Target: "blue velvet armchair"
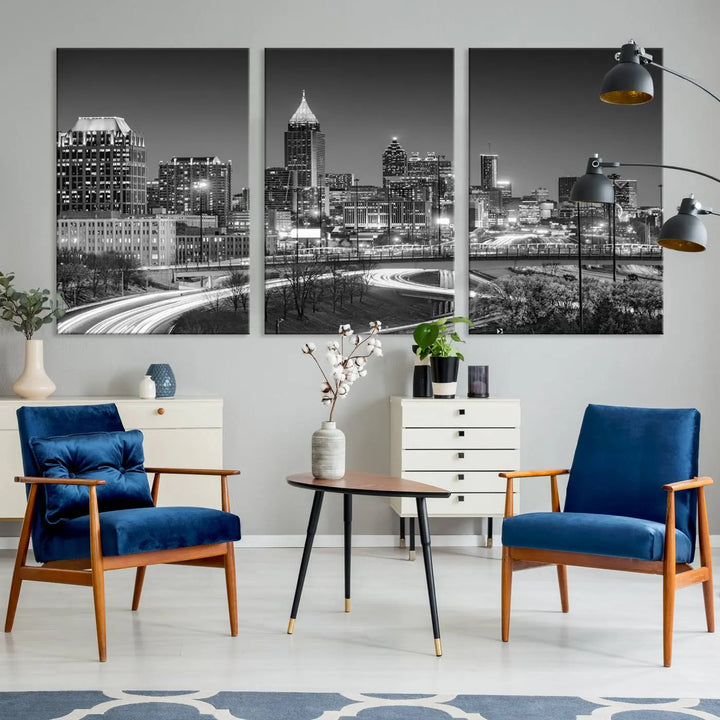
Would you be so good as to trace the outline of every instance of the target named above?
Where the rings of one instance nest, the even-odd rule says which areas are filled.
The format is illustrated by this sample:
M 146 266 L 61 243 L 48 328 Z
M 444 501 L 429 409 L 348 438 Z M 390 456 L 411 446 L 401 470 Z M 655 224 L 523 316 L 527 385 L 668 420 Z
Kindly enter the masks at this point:
M 26 484 L 28 500 L 12 580 L 4 632 L 11 632 L 23 580 L 92 586 L 94 603 L 99 660 L 106 661 L 106 633 L 104 575 L 105 570 L 137 567 L 132 606 L 133 612 L 138 609 L 147 565 L 166 563 L 201 565 L 224 568 L 232 637 L 237 635 L 237 609 L 234 544 L 240 537 L 240 520 L 230 512 L 228 477 L 239 473 L 233 470 L 145 468 L 141 432 L 136 430 L 125 431 L 115 404 L 19 408 L 17 414 L 25 476 L 14 479 Z M 167 474 L 219 476 L 222 510 L 196 507 L 156 507 L 161 476 Z M 37 567 L 26 563 L 31 535 Z M 154 475 L 152 489 L 148 482 L 148 473 Z
M 563 612 L 569 612 L 566 565 L 573 565 L 663 575 L 663 665 L 671 665 L 675 589 L 702 582 L 708 633 L 714 631 L 712 567 L 704 488 L 714 482 L 708 477 L 697 477 L 700 416 L 696 409 L 658 409 L 589 405 L 585 412 L 571 469 L 501 473 L 507 480 L 506 504 L 502 532 L 502 640 L 508 642 L 509 632 L 512 574 L 516 570 L 556 564 Z M 550 477 L 552 511 L 513 515 L 513 480 L 534 477 Z M 557 477 L 569 473 L 564 513 L 560 511 Z M 697 533 L 701 563 L 693 569 Z

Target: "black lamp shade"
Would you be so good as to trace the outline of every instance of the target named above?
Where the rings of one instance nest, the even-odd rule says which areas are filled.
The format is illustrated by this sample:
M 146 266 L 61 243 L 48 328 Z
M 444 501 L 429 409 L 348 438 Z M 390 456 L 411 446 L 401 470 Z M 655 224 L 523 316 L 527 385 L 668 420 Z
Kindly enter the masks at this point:
M 642 65 L 626 62 L 620 62 L 606 74 L 601 85 L 600 96 L 601 100 L 608 103 L 630 105 L 646 103 L 652 100 L 654 92 L 653 80 L 649 72 Z
M 651 75 L 641 63 L 638 54 L 639 47 L 632 42 L 622 46 L 619 56 L 619 61 L 604 77 L 600 91 L 600 99 L 608 103 L 630 105 L 646 103 L 653 99 L 654 91 L 653 81 Z
M 612 182 L 602 173 L 601 159 L 591 157 L 588 162 L 586 174 L 580 177 L 574 184 L 571 191 L 570 200 L 573 202 L 581 202 L 610 204 L 614 203 L 614 190 Z
M 669 249 L 686 252 L 701 252 L 706 249 L 707 241 L 707 229 L 701 220 L 693 215 L 678 214 L 670 219 L 663 225 L 657 243 L 662 246 Z
M 671 218 L 662 226 L 658 240 L 658 244 L 669 249 L 686 252 L 701 252 L 705 250 L 707 245 L 707 230 L 704 224 L 697 216 L 697 210 L 694 198 L 683 198 L 678 214 Z

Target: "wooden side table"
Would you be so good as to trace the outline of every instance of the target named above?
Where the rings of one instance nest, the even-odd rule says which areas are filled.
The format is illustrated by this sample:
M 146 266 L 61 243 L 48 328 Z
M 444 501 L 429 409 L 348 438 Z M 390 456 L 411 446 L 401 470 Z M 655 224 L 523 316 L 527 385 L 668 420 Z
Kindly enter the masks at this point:
M 442 655 L 432 561 L 430 536 L 426 503 L 426 498 L 448 498 L 451 492 L 441 488 L 402 478 L 363 472 L 348 471 L 340 480 L 317 479 L 308 473 L 288 476 L 286 482 L 296 487 L 314 490 L 314 496 L 298 578 L 287 632 L 292 635 L 298 611 L 302 591 L 325 492 L 343 493 L 344 538 L 345 613 L 350 611 L 350 590 L 352 503 L 352 495 L 368 495 L 373 496 L 415 498 L 425 569 L 436 656 Z

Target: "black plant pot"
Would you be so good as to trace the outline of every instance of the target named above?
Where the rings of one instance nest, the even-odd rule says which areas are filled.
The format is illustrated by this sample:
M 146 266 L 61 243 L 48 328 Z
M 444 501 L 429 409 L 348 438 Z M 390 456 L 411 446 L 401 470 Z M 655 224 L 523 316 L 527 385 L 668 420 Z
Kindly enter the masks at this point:
M 455 398 L 457 386 L 457 382 L 459 367 L 459 357 L 431 357 L 433 393 L 435 398 Z
M 416 353 L 419 345 L 413 344 L 412 348 L 415 359 L 415 364 L 413 374 L 413 398 L 430 398 L 433 396 L 431 370 L 428 357 L 424 360 L 420 360 Z

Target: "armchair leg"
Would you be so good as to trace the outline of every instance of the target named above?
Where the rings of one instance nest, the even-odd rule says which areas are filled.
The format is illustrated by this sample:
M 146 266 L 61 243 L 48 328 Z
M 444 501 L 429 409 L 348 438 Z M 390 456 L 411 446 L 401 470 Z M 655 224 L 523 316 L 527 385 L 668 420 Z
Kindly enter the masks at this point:
M 712 578 L 702 583 L 703 587 L 703 593 L 706 617 L 707 628 L 708 632 L 714 632 L 715 628 L 714 615 L 714 603 Z
M 675 530 L 675 502 L 674 493 L 668 493 L 663 568 L 663 658 L 665 667 L 670 667 L 672 658 L 673 623 L 674 619 L 674 607 L 676 584 L 676 553 Z
M 698 532 L 700 551 L 701 566 L 707 568 L 708 572 L 708 579 L 702 583 L 707 627 L 708 632 L 714 632 L 714 603 L 713 592 L 712 563 L 709 530 L 707 520 L 707 514 L 705 492 L 705 488 L 701 486 L 698 490 Z
M 569 613 L 569 603 L 567 579 L 567 565 L 556 565 L 560 593 L 562 613 Z
M 136 569 L 136 573 L 133 596 L 132 603 L 132 611 L 137 611 L 138 609 L 144 582 L 147 566 L 141 566 Z
M 224 564 L 226 583 L 229 615 L 231 631 L 231 636 L 236 637 L 238 633 L 238 617 L 235 562 L 234 549 L 234 544 L 230 541 L 227 545 L 227 554 L 225 555 Z
M 663 578 L 663 645 L 664 667 L 670 667 L 672 659 L 672 649 L 674 614 L 675 588 L 675 577 L 665 574 Z
M 21 569 L 25 566 L 30 540 L 32 516 L 36 499 L 37 489 L 37 485 L 32 485 L 30 490 L 24 519 L 19 540 L 11 584 L 4 630 L 7 633 L 11 632 L 13 625 L 19 598 L 22 581 L 21 574 Z
M 101 567 L 100 568 L 92 567 L 92 581 L 94 605 L 98 647 L 99 662 L 105 662 L 107 657 L 106 650 L 106 624 L 104 578 L 104 573 Z
M 89 504 L 90 510 L 90 549 L 92 584 L 96 625 L 99 661 L 104 663 L 107 657 L 106 648 L 106 624 L 105 601 L 104 572 L 100 530 L 99 515 L 95 485 L 89 488 L 90 500 Z
M 508 547 L 503 547 L 502 556 L 501 598 L 501 619 L 502 641 L 507 643 L 509 639 L 510 611 L 512 583 L 513 561 Z

